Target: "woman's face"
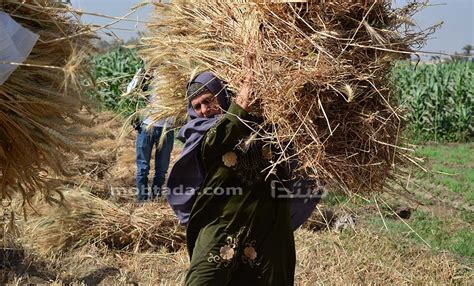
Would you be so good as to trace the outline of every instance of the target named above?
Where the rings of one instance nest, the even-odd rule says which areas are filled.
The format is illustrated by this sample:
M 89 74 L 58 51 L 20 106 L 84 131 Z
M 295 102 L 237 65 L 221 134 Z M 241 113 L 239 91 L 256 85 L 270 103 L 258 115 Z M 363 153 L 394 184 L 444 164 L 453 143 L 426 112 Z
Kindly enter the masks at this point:
M 200 95 L 191 100 L 191 104 L 194 110 L 200 118 L 210 118 L 218 114 L 222 114 L 222 110 L 219 105 L 216 96 L 209 92 Z

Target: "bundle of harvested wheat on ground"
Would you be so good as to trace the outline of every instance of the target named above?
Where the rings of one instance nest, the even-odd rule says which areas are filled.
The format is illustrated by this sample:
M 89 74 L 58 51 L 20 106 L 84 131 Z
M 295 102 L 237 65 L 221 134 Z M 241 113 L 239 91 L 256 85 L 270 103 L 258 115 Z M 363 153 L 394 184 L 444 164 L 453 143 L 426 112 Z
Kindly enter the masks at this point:
M 54 174 L 67 175 L 66 152 L 80 152 L 75 140 L 80 133 L 76 125 L 87 122 L 78 116 L 82 103 L 80 92 L 79 78 L 83 70 L 84 60 L 91 48 L 90 41 L 92 36 L 89 27 L 82 25 L 74 15 L 68 11 L 68 7 L 55 1 L 43 0 L 28 1 L 4 0 L 0 2 L 0 14 L 2 22 L 2 36 L 0 66 L 9 73 L 2 73 L 3 79 L 0 85 L 0 192 L 3 200 L 10 199 L 16 193 L 21 194 L 26 201 L 36 192 L 47 192 L 53 189 L 52 181 L 46 179 Z M 16 57 L 17 51 L 23 51 L 22 57 Z M 11 35 L 6 34 L 11 30 Z
M 65 197 L 63 206 L 49 206 L 43 199 L 35 203 L 38 207 L 39 214 L 31 213 L 24 228 L 25 234 L 22 243 L 39 254 L 48 254 L 71 250 L 89 243 L 101 245 L 114 249 L 124 249 L 137 252 L 152 248 L 165 247 L 171 250 L 176 250 L 183 246 L 184 238 L 183 230 L 169 208 L 163 204 L 146 204 L 139 206 L 132 204 L 119 206 L 111 202 L 99 198 L 88 192 L 75 189 L 62 193 Z
M 156 69 L 160 76 L 155 79 L 154 90 L 160 98 L 157 119 L 179 114 L 185 119 L 186 107 L 185 86 L 199 71 L 210 70 L 228 83 L 231 89 L 238 90 L 248 70 L 244 60 L 251 46 L 255 54 L 252 66 L 254 75 L 252 100 L 254 111 L 265 119 L 260 132 L 262 138 L 280 146 L 280 152 L 276 165 L 296 155 L 301 165 L 301 171 L 311 178 L 339 186 L 352 191 L 381 190 L 386 186 L 387 178 L 394 177 L 392 171 L 409 159 L 399 138 L 403 128 L 402 112 L 390 92 L 390 86 L 387 76 L 393 62 L 410 54 L 413 48 L 421 47 L 431 30 L 413 31 L 412 15 L 422 7 L 424 3 L 413 3 L 403 8 L 393 9 L 389 0 L 342 1 L 239 1 L 197 0 L 192 1 L 174 1 L 170 4 L 156 3 L 155 20 L 149 25 L 150 35 L 144 38 L 141 54 L 151 69 Z

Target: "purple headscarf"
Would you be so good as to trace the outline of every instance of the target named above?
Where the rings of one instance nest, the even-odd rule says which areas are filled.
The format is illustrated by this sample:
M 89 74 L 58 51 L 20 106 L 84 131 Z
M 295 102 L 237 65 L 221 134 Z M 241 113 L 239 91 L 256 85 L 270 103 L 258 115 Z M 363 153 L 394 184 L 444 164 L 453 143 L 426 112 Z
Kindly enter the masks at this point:
M 222 117 L 222 113 L 211 118 L 202 118 L 197 115 L 191 104 L 192 95 L 188 95 L 188 110 L 189 120 L 187 124 L 182 127 L 178 133 L 177 138 L 185 144 L 182 153 L 172 168 L 167 183 L 167 198 L 168 202 L 182 224 L 187 224 L 190 216 L 191 210 L 196 198 L 196 193 L 205 178 L 205 172 L 201 162 L 198 157 L 198 148 L 207 131 Z M 204 72 L 195 77 L 188 85 L 188 90 L 192 83 L 199 83 L 205 86 L 209 91 L 215 95 L 221 108 L 226 112 L 230 105 L 230 93 L 225 86 L 223 82 L 210 72 Z M 291 217 L 293 229 L 296 229 L 304 223 L 310 216 L 319 200 L 319 197 L 309 198 L 292 198 Z M 293 192 L 295 191 L 291 186 Z

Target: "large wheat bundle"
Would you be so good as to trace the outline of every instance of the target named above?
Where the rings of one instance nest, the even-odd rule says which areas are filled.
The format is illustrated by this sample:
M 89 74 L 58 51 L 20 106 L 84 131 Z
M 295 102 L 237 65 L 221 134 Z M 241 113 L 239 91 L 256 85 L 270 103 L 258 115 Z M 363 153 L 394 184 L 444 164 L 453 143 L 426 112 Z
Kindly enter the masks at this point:
M 348 1 L 344 0 L 322 1 L 259 1 L 177 0 L 170 4 L 156 3 L 155 20 L 149 25 L 150 35 L 142 40 L 144 45 L 141 54 L 151 69 L 156 69 L 160 76 L 154 80 L 154 91 L 160 96 L 157 119 L 178 114 L 184 119 L 186 110 L 185 85 L 199 71 L 210 70 L 227 82 L 232 89 L 238 90 L 249 66 L 254 70 L 253 109 L 265 119 L 259 132 L 265 140 L 279 145 L 281 152 L 275 164 L 283 162 L 291 156 L 297 156 L 301 164 L 301 171 L 311 178 L 338 185 L 353 191 L 382 190 L 392 170 L 407 160 L 400 138 L 403 125 L 401 111 L 391 93 L 387 75 L 393 62 L 410 54 L 413 47 L 421 46 L 430 31 L 411 31 L 411 16 L 423 5 L 414 3 L 400 9 L 393 9 L 389 0 Z M 254 51 L 254 61 L 249 65 L 244 60 L 250 49 Z
M 66 152 L 80 153 L 80 149 L 75 140 L 80 133 L 76 127 L 78 123 L 86 123 L 78 116 L 82 105 L 80 94 L 79 75 L 84 72 L 83 63 L 91 47 L 90 43 L 91 35 L 90 29 L 80 23 L 68 9 L 55 1 L 43 0 L 20 1 L 16 0 L 1 0 L 0 5 L 0 12 L 5 12 L 25 28 L 38 35 L 38 40 L 24 63 L 4 63 L 18 66 L 8 79 L 0 86 L 0 192 L 3 199 L 11 199 L 14 193 L 21 193 L 24 199 L 28 199 L 36 192 L 46 192 L 54 188 L 54 184 L 48 178 L 54 174 L 63 175 L 67 174 Z

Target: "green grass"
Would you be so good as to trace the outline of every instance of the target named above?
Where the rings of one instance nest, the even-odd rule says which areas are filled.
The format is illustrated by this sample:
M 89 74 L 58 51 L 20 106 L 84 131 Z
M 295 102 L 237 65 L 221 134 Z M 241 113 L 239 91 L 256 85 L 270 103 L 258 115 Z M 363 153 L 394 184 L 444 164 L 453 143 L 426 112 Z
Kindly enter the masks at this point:
M 426 162 L 426 168 L 428 168 L 429 173 L 418 172 L 417 177 L 422 179 L 423 181 L 431 183 L 434 187 L 433 192 L 438 193 L 446 192 L 451 192 L 462 196 L 468 204 L 474 204 L 474 142 L 464 144 L 432 145 L 423 146 L 417 150 L 416 155 L 425 158 Z M 449 193 L 444 194 L 449 195 Z
M 425 172 L 418 168 L 413 168 L 412 177 L 416 183 L 409 186 L 409 191 L 414 194 L 422 206 L 412 211 L 412 216 L 407 220 L 403 221 L 395 217 L 391 209 L 395 209 L 399 206 L 415 205 L 413 201 L 408 201 L 402 197 L 381 194 L 378 209 L 373 201 L 369 203 L 356 197 L 350 198 L 343 193 L 331 193 L 323 199 L 323 204 L 335 210 L 349 208 L 359 215 L 362 222 L 367 222 L 370 229 L 375 228 L 403 244 L 411 243 L 418 244 L 429 244 L 433 252 L 450 252 L 461 260 L 474 264 L 474 213 L 472 209 L 474 202 L 474 143 L 470 143 L 430 144 L 418 147 L 415 155 L 425 159 L 424 167 L 430 172 Z M 379 209 L 384 217 L 385 225 L 382 220 L 378 211 Z M 380 202 L 385 201 L 390 207 Z M 432 195 L 436 195 L 433 199 Z
M 473 164 L 474 154 L 471 153 L 474 151 L 474 142 L 469 143 L 461 144 L 446 144 L 448 145 L 437 144 L 427 145 L 417 149 L 415 153 L 419 156 L 423 156 L 429 159 L 444 163 L 445 164 L 449 164 L 464 165 L 469 163 Z
M 366 206 L 371 204 L 371 202 L 369 198 L 365 198 L 365 196 L 353 196 L 349 197 L 346 193 L 342 192 L 332 191 L 333 192 L 328 192 L 328 194 L 323 198 L 323 202 L 325 206 L 332 207 L 339 206 L 343 206 L 347 208 L 355 208 L 363 206 Z
M 396 235 L 413 240 L 418 243 L 428 243 L 435 252 L 444 251 L 449 251 L 474 262 L 474 233 L 471 226 L 467 223 L 462 221 L 461 214 L 445 217 L 431 213 L 415 211 L 411 219 L 405 222 L 414 230 L 412 230 L 404 223 L 398 219 L 385 219 L 388 231 L 392 235 Z M 376 226 L 380 228 L 385 227 L 380 217 L 372 217 L 371 222 Z
M 463 208 L 474 204 L 474 142 L 462 144 L 432 144 L 419 147 L 416 151 L 416 155 L 425 159 L 424 167 L 430 172 L 417 171 L 413 174 L 425 193 L 433 193 L 445 199 L 443 204 L 434 200 L 427 204 L 424 198 L 425 208 L 421 210 L 415 210 L 410 219 L 405 221 L 410 227 L 399 219 L 389 218 L 385 219 L 389 234 L 396 237 L 405 238 L 417 243 L 428 243 L 435 252 L 448 251 L 474 262 L 474 214 L 471 210 Z M 370 223 L 380 228 L 385 228 L 380 216 L 369 216 Z M 455 202 L 461 203 L 464 207 L 453 208 Z M 445 202 L 450 207 L 443 207 Z

